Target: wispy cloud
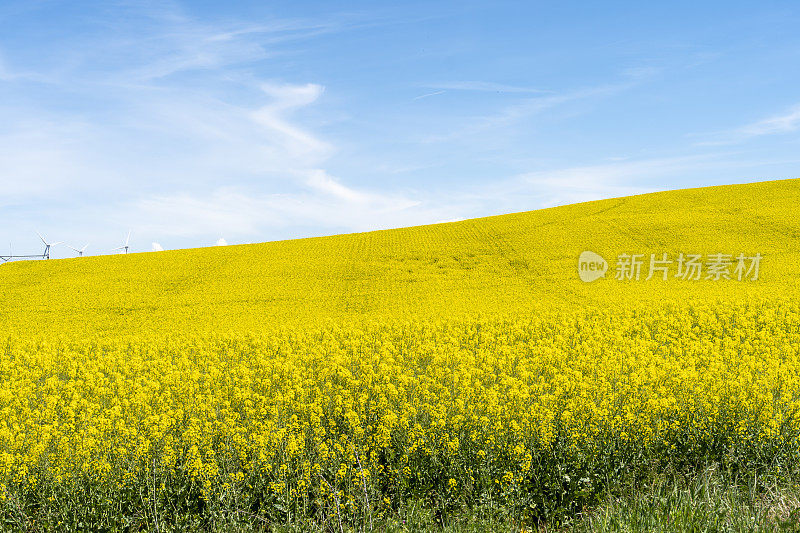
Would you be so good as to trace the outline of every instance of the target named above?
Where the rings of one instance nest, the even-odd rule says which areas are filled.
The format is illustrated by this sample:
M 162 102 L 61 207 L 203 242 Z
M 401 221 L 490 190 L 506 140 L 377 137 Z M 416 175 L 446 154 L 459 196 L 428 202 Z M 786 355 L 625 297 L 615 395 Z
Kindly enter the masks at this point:
M 89 67 L 99 68 L 107 83 L 142 84 L 163 81 L 173 75 L 189 71 L 206 71 L 247 64 L 281 54 L 279 46 L 294 42 L 299 42 L 323 35 L 347 30 L 359 22 L 339 17 L 309 19 L 299 18 L 269 20 L 255 24 L 241 21 L 217 22 L 203 22 L 191 16 L 177 2 L 149 3 L 128 3 L 117 9 L 107 11 L 108 15 L 91 28 L 97 33 L 87 37 L 80 48 L 71 52 L 73 70 Z M 97 48 L 95 40 L 104 40 L 104 45 Z
M 38 227 L 47 227 L 49 219 L 70 219 L 74 232 L 93 227 L 101 251 L 111 246 L 120 232 L 133 224 L 137 236 L 201 236 L 223 233 L 235 239 L 247 234 L 253 241 L 274 238 L 276 228 L 316 226 L 344 230 L 369 229 L 379 217 L 387 226 L 408 220 L 403 213 L 419 204 L 403 195 L 360 190 L 331 175 L 325 167 L 336 147 L 316 132 L 315 123 L 300 116 L 320 101 L 326 90 L 322 84 L 304 80 L 296 82 L 259 77 L 242 67 L 276 52 L 277 43 L 307 38 L 346 27 L 338 18 L 332 21 L 277 20 L 264 25 L 228 24 L 210 25 L 193 20 L 172 4 L 153 4 L 148 7 L 132 6 L 134 25 L 119 13 L 98 26 L 114 35 L 104 35 L 100 47 L 96 35 L 77 42 L 74 50 L 52 52 L 71 56 L 60 69 L 37 65 L 52 97 L 69 100 L 71 105 L 57 108 L 23 100 L 23 107 L 0 106 L 0 176 L 0 206 L 28 205 L 8 221 L 39 219 Z M 0 79 L 17 81 L 21 78 L 0 62 Z M 75 95 L 88 101 L 88 106 L 74 105 Z M 192 76 L 202 76 L 200 85 Z M 100 229 L 95 221 L 106 221 Z
M 255 111 L 251 116 L 255 122 L 269 131 L 276 134 L 275 140 L 283 146 L 291 157 L 296 157 L 312 155 L 316 157 L 323 157 L 329 153 L 331 148 L 328 144 L 318 139 L 313 135 L 287 120 L 287 116 L 294 110 L 310 105 L 317 100 L 325 88 L 319 85 L 310 83 L 303 85 L 287 85 L 263 84 L 262 88 L 266 94 L 273 98 L 273 102 Z
M 275 238 L 287 231 L 294 236 L 307 236 L 295 233 L 309 227 L 325 227 L 329 233 L 360 231 L 428 223 L 455 217 L 455 207 L 443 205 L 425 205 L 417 200 L 394 194 L 360 193 L 356 199 L 335 191 L 328 195 L 317 194 L 315 190 L 278 194 L 256 193 L 234 189 L 219 189 L 206 195 L 183 193 L 149 198 L 124 206 L 109 216 L 121 219 L 132 218 L 143 221 L 139 231 L 179 237 L 195 237 L 217 232 L 243 237 Z
M 550 90 L 544 90 L 537 88 L 526 87 L 483 81 L 452 81 L 450 82 L 439 82 L 427 84 L 424 86 L 436 89 L 470 91 L 504 93 L 554 93 Z
M 497 17 L 512 30 L 489 46 L 494 29 L 465 36 L 448 8 L 419 11 L 403 6 L 341 11 L 295 3 L 279 11 L 287 17 L 270 16 L 274 8 L 258 4 L 191 3 L 181 0 L 68 4 L 46 1 L 6 0 L 0 8 L 0 242 L 30 234 L 31 240 L 18 246 L 39 249 L 35 229 L 69 242 L 92 242 L 93 254 L 113 249 L 133 226 L 133 245 L 148 250 L 154 241 L 168 248 L 212 243 L 223 234 L 231 243 L 447 221 L 673 187 L 790 176 L 799 167 L 788 161 L 787 146 L 759 150 L 759 142 L 735 151 L 699 154 L 696 146 L 680 146 L 680 126 L 696 131 L 720 129 L 711 114 L 693 113 L 680 99 L 688 86 L 702 91 L 692 103 L 715 97 L 715 83 L 735 84 L 756 77 L 714 61 L 699 69 L 676 67 L 693 47 L 668 47 L 674 36 L 658 34 L 649 48 L 637 40 L 643 26 L 631 23 L 637 35 L 596 34 L 576 43 L 574 33 L 553 31 L 545 51 L 534 17 Z M 690 139 L 712 145 L 790 134 L 800 129 L 800 106 L 737 128 Z M 779 91 L 766 85 L 762 100 L 786 101 L 796 74 L 785 71 Z M 614 42 L 614 47 L 586 50 L 587 42 Z M 460 12 L 459 17 L 484 16 L 482 8 Z M 573 29 L 577 26 L 573 13 L 563 23 Z M 604 156 L 610 153 L 628 156 L 617 160 Z M 698 22 L 696 36 L 708 30 Z
M 90 148 L 84 143 L 91 128 L 80 120 L 68 121 L 59 121 L 57 117 L 44 114 L 25 116 L 23 112 L 4 112 L 5 124 L 0 125 L 0 177 L 0 204 L 19 203 L 33 197 L 44 199 L 60 194 L 64 189 L 81 183 L 87 171 L 91 172 L 92 158 L 83 151 Z
M 690 169 L 694 171 L 713 162 L 716 158 L 710 155 L 682 156 L 618 161 L 592 165 L 571 167 L 526 173 L 516 177 L 517 184 L 535 190 L 540 196 L 541 207 L 546 207 L 599 199 L 614 196 L 621 196 L 651 192 L 659 188 L 653 185 L 661 178 L 678 175 Z
M 775 134 L 786 133 L 796 131 L 800 126 L 800 105 L 796 105 L 787 112 L 781 115 L 771 117 L 743 127 L 739 130 L 742 135 L 750 137 Z
M 756 173 L 755 169 L 763 169 L 770 166 L 795 165 L 800 162 L 798 158 L 775 160 L 751 159 L 745 154 L 727 151 L 689 155 L 674 155 L 662 157 L 621 159 L 593 164 L 552 168 L 519 174 L 500 181 L 489 187 L 473 189 L 463 196 L 462 205 L 470 205 L 470 197 L 480 202 L 490 201 L 498 212 L 510 212 L 550 207 L 588 201 L 639 194 L 674 188 L 683 188 L 696 186 L 702 178 L 704 185 L 725 184 L 786 177 Z
M 420 142 L 427 143 L 436 143 L 447 142 L 487 132 L 487 130 L 509 126 L 523 119 L 534 116 L 548 110 L 571 102 L 614 95 L 629 89 L 641 81 L 637 78 L 616 83 L 602 84 L 572 91 L 523 98 L 511 104 L 507 104 L 498 111 L 492 114 L 472 118 L 458 128 L 443 134 L 434 134 L 424 137 Z
M 0 81 L 6 82 L 16 80 L 21 76 L 17 73 L 12 71 L 7 65 L 2 55 L 0 55 Z
M 412 100 L 418 100 L 438 95 L 444 94 L 447 91 L 443 90 L 441 90 L 437 91 L 431 92 L 414 97 Z
M 732 130 L 708 134 L 709 140 L 697 142 L 697 146 L 716 146 L 741 143 L 757 137 L 790 133 L 800 129 L 800 104 L 790 107 L 786 112 L 757 121 Z M 701 134 L 691 134 L 691 136 L 698 136 Z
M 371 200 L 372 196 L 364 192 L 358 191 L 352 188 L 345 186 L 335 179 L 328 175 L 327 171 L 320 169 L 314 169 L 309 171 L 306 183 L 314 190 L 344 201 L 354 203 L 364 203 Z

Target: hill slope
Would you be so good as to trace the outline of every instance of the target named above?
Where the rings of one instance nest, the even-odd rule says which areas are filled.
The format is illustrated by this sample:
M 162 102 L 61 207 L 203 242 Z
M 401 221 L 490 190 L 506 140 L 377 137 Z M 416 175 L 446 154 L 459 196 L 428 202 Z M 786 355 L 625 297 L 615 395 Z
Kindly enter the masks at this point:
M 457 222 L 374 232 L 236 246 L 32 262 L 14 262 L 0 267 L 0 327 L 6 332 L 97 332 L 188 331 L 192 330 L 243 331 L 318 324 L 330 320 L 361 318 L 530 314 L 543 307 L 576 306 L 649 305 L 693 299 L 740 299 L 800 295 L 800 179 L 670 191 Z M 684 280 L 675 278 L 677 254 L 726 254 L 736 255 L 764 255 L 758 280 Z M 591 283 L 582 283 L 577 274 L 578 255 L 588 249 L 601 255 L 610 263 L 607 276 Z M 623 253 L 645 255 L 640 280 L 614 280 L 616 257 Z M 651 253 L 673 260 L 668 280 L 646 280 Z

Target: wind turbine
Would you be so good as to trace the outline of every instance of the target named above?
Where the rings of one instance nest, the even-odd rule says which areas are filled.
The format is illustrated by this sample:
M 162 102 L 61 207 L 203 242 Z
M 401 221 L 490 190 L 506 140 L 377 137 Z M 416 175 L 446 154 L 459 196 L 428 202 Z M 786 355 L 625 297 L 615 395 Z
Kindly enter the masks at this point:
M 124 250 L 125 255 L 126 254 L 127 254 L 129 250 L 129 241 L 131 233 L 130 229 L 124 245 L 116 248 L 111 251 Z
M 81 257 L 83 256 L 84 252 L 88 246 L 88 242 L 85 246 L 80 249 L 75 248 L 71 246 L 67 245 L 68 247 L 78 253 L 78 256 Z
M 50 259 L 50 250 L 51 246 L 56 246 L 54 245 L 62 244 L 62 241 L 52 243 L 48 243 L 41 234 L 37 230 L 37 234 L 45 245 L 45 249 L 41 257 L 45 259 Z

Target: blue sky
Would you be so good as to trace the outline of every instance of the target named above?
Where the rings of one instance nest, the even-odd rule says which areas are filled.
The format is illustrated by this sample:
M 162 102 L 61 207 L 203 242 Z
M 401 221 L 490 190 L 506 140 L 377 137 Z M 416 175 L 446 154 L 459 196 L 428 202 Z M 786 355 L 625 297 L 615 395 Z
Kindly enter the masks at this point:
M 798 3 L 690 2 L 659 3 L 423 2 L 109 2 L 2 0 L 0 14 L 0 243 L 14 242 L 15 253 L 40 251 L 36 231 L 99 255 L 121 244 L 130 228 L 132 251 L 208 246 L 221 240 L 231 244 L 397 227 L 476 217 L 658 190 L 796 177 L 800 175 L 800 10 Z M 74 256 L 69 248 L 57 246 L 52 257 Z

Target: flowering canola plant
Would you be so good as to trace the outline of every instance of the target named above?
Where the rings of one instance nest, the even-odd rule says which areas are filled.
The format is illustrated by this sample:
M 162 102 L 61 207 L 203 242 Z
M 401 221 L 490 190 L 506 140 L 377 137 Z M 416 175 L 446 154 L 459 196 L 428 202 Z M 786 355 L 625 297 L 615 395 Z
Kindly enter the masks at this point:
M 239 514 L 269 521 L 304 519 L 348 521 L 389 512 L 408 501 L 420 499 L 443 510 L 499 500 L 535 520 L 559 508 L 580 509 L 629 466 L 687 464 L 707 458 L 745 466 L 777 454 L 800 452 L 800 300 L 792 265 L 800 251 L 791 238 L 764 242 L 764 284 L 730 284 L 727 297 L 718 284 L 620 283 L 581 285 L 573 264 L 561 283 L 552 265 L 537 271 L 531 259 L 540 249 L 515 244 L 519 217 L 466 223 L 459 231 L 449 225 L 277 244 L 270 250 L 292 254 L 310 289 L 288 271 L 287 263 L 239 265 L 230 253 L 141 254 L 128 266 L 118 257 L 8 265 L 0 269 L 7 292 L 18 296 L 0 317 L 5 336 L 0 343 L 0 507 L 8 520 L 33 515 L 82 527 L 110 523 L 117 528 L 190 514 L 227 517 Z M 462 249 L 417 256 L 437 227 L 477 235 L 472 258 Z M 20 289 L 27 283 L 36 297 L 35 273 L 70 282 L 69 290 L 38 301 Z M 357 248 L 332 271 L 320 268 L 337 245 Z M 541 300 L 543 291 L 564 292 L 559 305 L 538 304 L 520 292 L 525 286 Z M 773 197 L 797 199 L 798 185 L 778 182 Z M 721 242 L 754 248 L 759 243 L 717 232 Z M 209 271 L 226 272 L 232 262 L 247 278 L 209 277 Z M 383 248 L 367 252 L 358 247 L 375 239 Z M 783 204 L 777 201 L 771 215 L 778 221 Z M 770 264 L 770 251 L 783 250 Z
M 483 494 L 531 498 L 531 509 L 546 506 L 546 495 L 529 490 L 550 467 L 574 470 L 587 485 L 599 480 L 609 454 L 649 453 L 655 456 L 721 449 L 740 454 L 760 445 L 796 445 L 800 399 L 800 305 L 787 302 L 727 307 L 692 307 L 620 315 L 606 312 L 558 314 L 529 319 L 377 325 L 363 329 L 333 327 L 312 332 L 197 338 L 159 338 L 128 342 L 7 342 L 0 353 L 0 409 L 5 423 L 0 427 L 0 496 L 47 493 L 90 484 L 121 500 L 157 478 L 165 496 L 185 489 L 187 498 L 220 503 L 231 493 L 246 500 L 250 509 L 309 511 L 343 506 L 353 513 L 368 498 L 391 501 L 433 491 L 456 502 Z

